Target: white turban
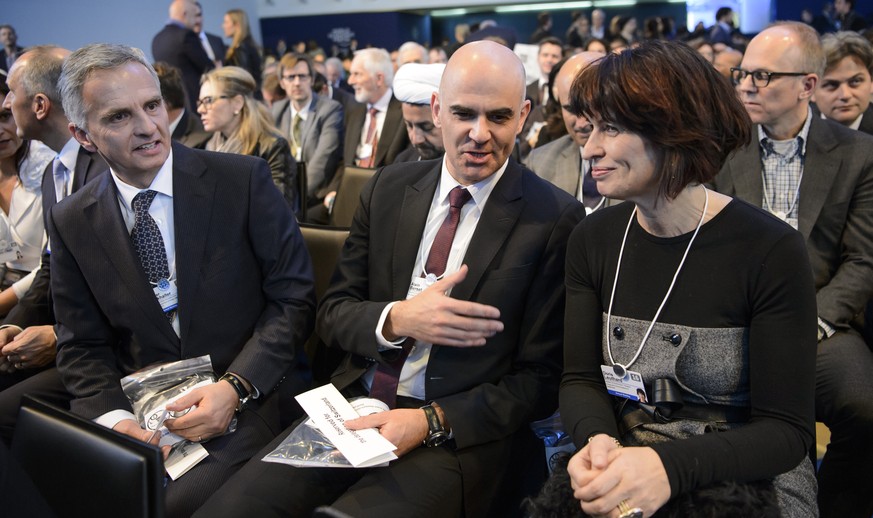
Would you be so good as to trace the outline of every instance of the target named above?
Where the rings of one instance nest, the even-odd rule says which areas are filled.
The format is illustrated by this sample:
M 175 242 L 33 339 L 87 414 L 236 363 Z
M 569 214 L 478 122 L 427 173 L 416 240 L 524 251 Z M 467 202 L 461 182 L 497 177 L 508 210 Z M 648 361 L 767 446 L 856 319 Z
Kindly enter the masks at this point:
M 441 77 L 445 68 L 445 64 L 429 64 L 407 63 L 400 67 L 395 74 L 393 82 L 393 91 L 395 96 L 399 101 L 412 104 L 430 104 L 432 93 L 438 91 Z

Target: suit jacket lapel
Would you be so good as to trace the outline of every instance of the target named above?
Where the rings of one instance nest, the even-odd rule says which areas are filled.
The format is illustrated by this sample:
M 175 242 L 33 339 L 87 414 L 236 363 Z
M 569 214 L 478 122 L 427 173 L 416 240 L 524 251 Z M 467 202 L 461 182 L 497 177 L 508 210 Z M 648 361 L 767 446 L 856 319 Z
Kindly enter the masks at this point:
M 757 136 L 758 126 L 754 126 L 752 132 L 753 136 L 750 144 L 737 151 L 735 156 L 730 162 L 730 171 L 735 191 L 732 195 L 761 208 L 763 197 L 762 162 L 760 146 Z
M 315 93 L 312 96 L 311 102 L 308 108 L 307 118 L 301 122 L 301 142 L 298 143 L 301 148 L 305 146 L 310 133 L 310 127 L 314 124 L 316 113 L 316 109 L 317 97 Z
M 392 267 L 392 292 L 394 300 L 405 300 L 418 250 L 441 171 L 441 160 L 433 168 L 418 181 L 411 185 L 406 185 L 394 240 L 394 245 Z M 410 238 L 418 235 L 418 239 Z
M 840 157 L 830 151 L 839 143 L 825 121 L 819 118 L 813 118 L 808 135 L 803 173 L 803 178 L 801 182 L 798 205 L 798 229 L 802 234 L 807 240 L 814 225 L 835 180 L 840 166 Z
M 402 110 L 399 102 L 393 96 L 389 103 L 376 151 L 375 163 L 385 165 L 385 159 L 392 142 L 393 137 L 398 130 L 398 126 L 402 123 Z
M 873 104 L 871 104 L 864 113 L 861 120 L 858 130 L 868 134 L 873 134 Z
M 202 263 L 206 240 L 213 208 L 215 185 L 215 178 L 206 174 L 206 166 L 194 153 L 180 145 L 174 145 L 173 182 L 173 200 L 177 282 L 179 297 L 180 336 L 185 337 L 189 328 L 199 284 L 200 267 Z
M 569 145 L 565 146 L 561 153 L 561 159 L 557 169 L 560 171 L 561 178 L 559 187 L 560 187 L 575 197 L 579 191 L 579 184 L 581 177 L 581 157 L 579 152 L 579 148 L 571 138 L 569 141 Z
M 75 172 L 72 185 L 72 192 L 77 192 L 86 182 L 92 160 L 92 154 L 80 146 L 75 168 Z
M 128 289 L 132 297 L 142 309 L 145 316 L 174 344 L 178 344 L 178 338 L 164 314 L 146 278 L 140 262 L 133 249 L 129 234 L 122 218 L 118 204 L 117 192 L 110 173 L 97 180 L 101 183 L 94 191 L 92 202 L 84 206 L 83 213 L 91 225 L 93 234 L 119 274 L 121 281 Z
M 469 270 L 465 280 L 452 289 L 452 297 L 461 300 L 468 300 L 487 269 L 513 229 L 525 204 L 523 197 L 522 172 L 520 166 L 511 159 L 507 169 L 491 193 L 479 221 L 464 258 L 464 264 L 468 265 Z

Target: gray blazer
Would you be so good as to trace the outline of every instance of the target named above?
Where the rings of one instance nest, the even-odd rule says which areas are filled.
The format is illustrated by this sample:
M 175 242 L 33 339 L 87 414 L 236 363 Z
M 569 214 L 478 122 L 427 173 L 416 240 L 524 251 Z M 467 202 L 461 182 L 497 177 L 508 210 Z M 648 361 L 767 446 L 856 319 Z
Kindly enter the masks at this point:
M 342 159 L 343 109 L 339 102 L 313 94 L 309 109 L 309 115 L 301 126 L 302 142 L 300 143 L 302 148 L 301 161 L 306 163 L 307 185 L 308 197 L 323 197 L 324 193 L 319 194 L 332 179 Z M 278 128 L 289 143 L 291 142 L 292 117 L 290 107 L 290 100 L 286 99 L 275 103 L 272 108 L 274 119 Z M 302 205 L 306 206 L 304 199 Z
M 859 131 L 852 130 L 832 121 L 813 116 L 809 132 L 798 204 L 798 229 L 806 241 L 815 280 L 819 317 L 844 331 L 873 295 L 873 137 Z M 712 184 L 718 191 L 761 207 L 763 200 L 762 161 L 757 126 L 753 130 L 753 141 L 729 158 Z
M 541 147 L 533 149 L 525 161 L 527 166 L 540 177 L 550 182 L 575 197 L 578 192 L 580 176 L 579 172 L 581 168 L 581 159 L 579 148 L 568 134 Z

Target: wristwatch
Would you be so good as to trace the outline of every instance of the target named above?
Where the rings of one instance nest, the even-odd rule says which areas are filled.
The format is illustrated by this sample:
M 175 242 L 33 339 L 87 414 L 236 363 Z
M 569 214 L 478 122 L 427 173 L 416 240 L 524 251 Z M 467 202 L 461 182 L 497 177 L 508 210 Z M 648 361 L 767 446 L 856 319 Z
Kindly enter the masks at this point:
M 428 421 L 429 433 L 424 441 L 424 445 L 428 447 L 435 447 L 441 445 L 449 439 L 449 435 L 443 426 L 436 411 L 431 404 L 428 404 L 420 408 L 424 411 L 427 421 Z
M 219 381 L 223 380 L 228 382 L 233 387 L 237 394 L 239 399 L 239 403 L 236 409 L 237 412 L 241 412 L 245 407 L 249 400 L 251 399 L 252 395 L 237 375 L 231 373 L 227 373 L 219 378 Z

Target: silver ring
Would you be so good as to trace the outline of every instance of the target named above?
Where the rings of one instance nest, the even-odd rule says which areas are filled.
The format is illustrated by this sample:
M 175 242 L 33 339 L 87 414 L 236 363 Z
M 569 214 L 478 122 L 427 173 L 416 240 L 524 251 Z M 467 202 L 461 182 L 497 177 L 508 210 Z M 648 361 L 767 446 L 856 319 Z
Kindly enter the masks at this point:
M 24 365 L 24 362 L 17 362 L 19 363 L 15 363 L 14 365 L 16 369 L 22 369 Z
M 632 509 L 626 498 L 619 503 L 617 507 L 620 513 L 619 518 L 643 518 L 643 510 L 638 507 Z
M 202 436 L 203 435 L 199 436 L 198 437 L 198 442 L 202 442 L 203 441 Z

